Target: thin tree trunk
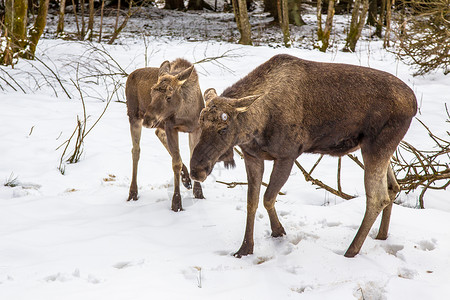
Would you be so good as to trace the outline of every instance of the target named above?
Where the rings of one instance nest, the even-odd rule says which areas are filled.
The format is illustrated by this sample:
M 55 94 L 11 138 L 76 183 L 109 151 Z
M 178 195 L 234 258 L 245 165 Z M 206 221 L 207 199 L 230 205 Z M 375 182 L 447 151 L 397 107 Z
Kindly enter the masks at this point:
M 57 32 L 56 30 L 57 35 L 63 33 L 64 29 L 64 22 L 65 12 L 66 0 L 60 0 L 59 18 L 57 28 Z
M 352 16 L 349 32 L 347 36 L 346 43 L 343 50 L 348 51 L 354 52 L 356 47 L 357 42 L 360 38 L 363 27 L 364 27 L 365 21 L 369 7 L 369 0 L 355 0 L 354 9 L 353 7 Z M 362 8 L 360 8 L 362 3 Z
M 247 9 L 246 0 L 233 0 L 233 7 L 236 19 L 237 26 L 241 36 L 239 42 L 238 41 L 239 44 L 248 45 L 252 45 L 251 36 L 251 28 L 248 17 Z
M 290 35 L 289 30 L 289 18 L 287 0 L 277 0 L 278 13 L 279 17 L 279 21 L 283 34 L 283 40 L 285 47 L 289 48 L 291 45 Z
M 72 4 L 75 20 L 76 25 L 77 29 L 77 33 L 80 38 L 81 34 L 79 24 L 77 13 L 76 5 L 75 4 L 75 0 L 72 0 Z
M 119 27 L 117 27 L 118 23 L 118 17 L 116 20 L 116 24 L 115 28 L 116 28 L 112 36 L 108 42 L 108 44 L 112 44 L 117 38 L 120 33 L 126 25 L 129 19 L 129 18 L 136 12 L 132 10 L 133 1 L 130 0 L 129 3 L 128 13 L 127 14 Z M 138 8 L 140 9 L 142 6 L 142 5 Z M 120 2 L 120 0 L 119 0 L 119 4 Z
M 25 57 L 30 59 L 34 59 L 36 47 L 41 36 L 45 28 L 49 4 L 49 0 L 40 0 L 38 11 L 33 27 L 29 31 L 29 52 L 25 53 Z
M 8 34 L 8 36 L 11 40 L 11 44 L 12 52 L 16 53 L 25 48 L 27 43 L 26 28 L 27 24 L 27 20 L 28 0 L 5 0 L 5 23 Z
M 370 0 L 369 7 L 367 22 L 368 26 L 369 25 L 375 26 L 377 23 L 377 17 L 378 1 L 376 0 Z
M 325 27 L 323 31 L 320 28 L 318 32 L 319 42 L 321 42 L 321 45 L 319 45 L 319 50 L 323 52 L 325 52 L 327 49 L 329 45 L 329 40 L 332 28 L 333 21 L 335 10 L 335 0 L 329 0 L 326 22 L 325 23 Z M 322 9 L 319 7 L 318 5 L 318 9 Z M 319 16 L 319 11 L 318 13 L 318 18 Z M 320 14 L 320 19 L 321 17 L 321 12 Z
M 387 1 L 386 8 L 386 25 L 384 41 L 383 46 L 384 48 L 389 47 L 390 37 L 391 25 L 392 9 L 392 5 L 396 4 L 395 3 L 395 0 L 385 0 Z
M 89 0 L 89 13 L 88 30 L 89 35 L 88 39 L 91 41 L 93 37 L 94 18 L 94 0 Z
M 86 30 L 85 21 L 85 0 L 81 0 L 81 6 L 80 10 L 81 18 L 81 34 L 80 39 L 83 40 L 85 39 Z
M 380 39 L 382 36 L 382 28 L 384 24 L 384 18 L 386 7 L 386 0 L 381 0 L 381 5 L 380 12 L 377 23 L 376 28 L 375 35 L 379 37 Z
M 322 21 L 322 0 L 317 0 L 317 15 L 318 30 L 317 32 L 319 41 L 320 39 L 321 41 L 323 36 Z
M 105 0 L 102 0 L 101 7 L 101 18 L 100 22 L 99 37 L 99 43 L 101 43 L 102 33 L 103 22 L 104 8 Z

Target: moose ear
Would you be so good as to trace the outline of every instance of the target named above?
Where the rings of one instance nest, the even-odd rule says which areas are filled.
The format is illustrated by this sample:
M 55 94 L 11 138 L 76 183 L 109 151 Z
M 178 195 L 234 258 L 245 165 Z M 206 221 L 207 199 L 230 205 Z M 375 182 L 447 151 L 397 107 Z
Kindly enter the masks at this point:
M 192 73 L 194 69 L 194 68 L 193 64 L 192 66 L 188 68 L 181 72 L 176 76 L 178 81 L 178 85 L 183 85 L 190 76 Z
M 204 96 L 205 102 L 208 102 L 212 100 L 213 98 L 217 97 L 217 94 L 215 89 L 214 88 L 210 88 L 208 89 L 204 92 Z
M 158 73 L 158 77 L 160 77 L 164 75 L 169 73 L 170 69 L 170 63 L 169 61 L 165 61 L 160 65 Z
M 254 95 L 238 99 L 233 101 L 231 105 L 235 108 L 237 112 L 243 112 L 247 111 L 252 104 L 259 98 L 262 96 L 261 94 L 259 95 Z

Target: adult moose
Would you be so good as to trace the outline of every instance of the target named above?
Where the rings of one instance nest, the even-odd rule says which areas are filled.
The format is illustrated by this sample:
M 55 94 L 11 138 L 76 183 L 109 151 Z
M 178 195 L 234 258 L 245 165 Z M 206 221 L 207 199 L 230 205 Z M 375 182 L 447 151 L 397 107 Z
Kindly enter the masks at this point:
M 368 68 L 342 64 L 321 63 L 303 60 L 289 55 L 276 55 L 223 92 L 219 97 L 213 88 L 205 91 L 206 106 L 200 117 L 202 131 L 200 139 L 191 158 L 191 178 L 202 182 L 210 173 L 218 157 L 226 150 L 238 144 L 243 151 L 248 180 L 247 221 L 243 244 L 234 256 L 239 257 L 253 253 L 253 230 L 265 160 L 273 160 L 274 164 L 267 189 L 264 195 L 264 204 L 270 219 L 272 236 L 277 237 L 285 234 L 274 207 L 276 196 L 288 178 L 295 159 L 302 153 L 317 153 L 341 156 L 360 148 L 365 166 L 364 178 L 366 194 L 366 211 L 360 227 L 345 256 L 352 257 L 358 254 L 367 235 L 379 213 L 383 211 L 381 223 L 377 239 L 387 239 L 392 204 L 399 188 L 390 165 L 390 158 L 406 132 L 417 109 L 417 103 L 413 91 L 404 83 L 388 73 Z
M 145 68 L 137 69 L 129 75 L 126 84 L 127 114 L 129 118 L 132 143 L 132 156 L 133 164 L 132 179 L 130 187 L 128 200 L 138 200 L 137 175 L 138 163 L 140 155 L 140 141 L 142 126 L 150 128 L 156 128 L 156 134 L 171 156 L 174 175 L 174 191 L 171 208 L 174 212 L 182 210 L 180 190 L 180 174 L 182 178 L 182 182 L 186 188 L 191 189 L 191 182 L 187 168 L 182 162 L 179 149 L 178 132 L 188 132 L 191 154 L 200 134 L 200 129 L 198 123 L 199 115 L 204 106 L 204 102 L 198 81 L 198 77 L 193 65 L 186 60 L 179 58 L 172 62 L 164 61 L 159 68 Z M 204 198 L 200 182 L 194 182 L 193 191 L 195 198 Z

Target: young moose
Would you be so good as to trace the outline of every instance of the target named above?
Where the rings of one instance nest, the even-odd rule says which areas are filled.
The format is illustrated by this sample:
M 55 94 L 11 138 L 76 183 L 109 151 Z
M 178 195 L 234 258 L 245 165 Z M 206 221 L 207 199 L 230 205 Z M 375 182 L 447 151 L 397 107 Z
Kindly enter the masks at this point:
M 181 159 L 178 142 L 178 132 L 188 132 L 191 154 L 200 134 L 200 129 L 198 123 L 200 112 L 205 107 L 198 81 L 198 77 L 193 65 L 184 59 L 177 59 L 172 62 L 164 61 L 159 68 L 144 68 L 136 70 L 129 75 L 126 86 L 127 107 L 133 147 L 132 152 L 133 165 L 132 178 L 128 200 L 137 200 L 138 189 L 137 184 L 137 171 L 140 152 L 140 141 L 142 126 L 150 128 L 156 128 L 156 134 L 169 153 L 172 157 L 172 166 L 174 174 L 174 191 L 171 208 L 175 211 L 182 210 L 179 182 L 181 173 L 183 185 L 187 188 L 191 188 L 191 183 L 188 171 Z M 193 191 L 195 198 L 204 198 L 200 182 L 194 182 Z
M 205 92 L 206 107 L 200 117 L 202 134 L 191 158 L 191 176 L 194 180 L 203 181 L 210 174 L 217 159 L 226 150 L 235 145 L 239 145 L 243 151 L 248 180 L 247 221 L 243 244 L 234 256 L 239 257 L 253 253 L 253 233 L 255 214 L 258 204 L 260 188 L 264 169 L 264 160 L 273 160 L 274 164 L 267 189 L 264 195 L 264 205 L 269 215 L 273 237 L 284 236 L 285 231 L 278 218 L 274 206 L 277 194 L 288 178 L 295 159 L 302 153 L 317 153 L 341 156 L 361 148 L 365 169 L 364 178 L 366 193 L 366 211 L 361 225 L 345 256 L 352 257 L 358 254 L 366 237 L 379 213 L 383 211 L 381 223 L 377 239 L 387 239 L 392 204 L 399 188 L 390 165 L 390 158 L 406 132 L 417 109 L 417 103 L 413 91 L 403 82 L 388 73 L 368 68 L 342 64 L 321 63 L 303 60 L 289 55 L 277 55 L 258 67 L 218 96 L 213 88 Z

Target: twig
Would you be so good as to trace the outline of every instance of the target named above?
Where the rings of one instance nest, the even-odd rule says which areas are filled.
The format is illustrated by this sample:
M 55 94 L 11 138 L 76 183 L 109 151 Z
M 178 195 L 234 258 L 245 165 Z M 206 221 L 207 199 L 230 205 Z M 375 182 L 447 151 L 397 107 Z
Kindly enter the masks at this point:
M 346 200 L 352 199 L 356 197 L 357 196 L 352 196 L 334 189 L 320 181 L 320 180 L 314 178 L 310 175 L 308 173 L 301 165 L 296 159 L 295 162 L 296 166 L 300 169 L 303 174 L 305 178 L 305 180 L 310 182 L 314 185 L 316 185 L 326 190 L 331 193 L 340 197 Z
M 216 180 L 217 183 L 219 183 L 227 185 L 227 188 L 233 188 L 239 185 L 248 185 L 248 183 L 246 182 L 227 182 Z M 264 182 L 261 183 L 261 184 L 266 187 L 268 187 L 268 184 Z M 279 191 L 281 192 L 278 192 L 279 195 L 286 195 L 286 193 Z

